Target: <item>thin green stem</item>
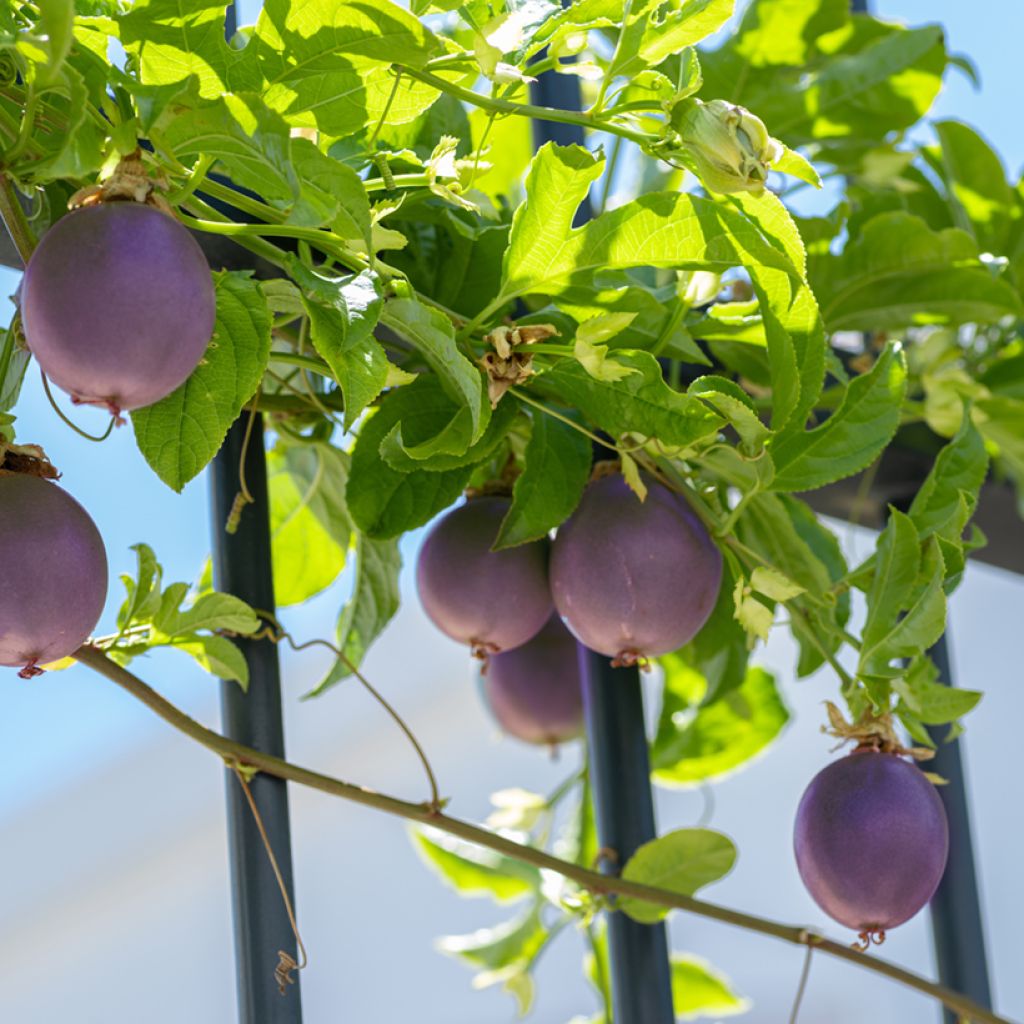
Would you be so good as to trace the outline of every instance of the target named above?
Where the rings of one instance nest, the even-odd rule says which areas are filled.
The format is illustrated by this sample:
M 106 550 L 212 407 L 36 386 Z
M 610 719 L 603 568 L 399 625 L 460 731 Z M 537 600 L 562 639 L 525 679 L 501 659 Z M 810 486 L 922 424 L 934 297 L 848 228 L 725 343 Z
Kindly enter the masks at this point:
M 604 179 L 600 201 L 597 213 L 599 215 L 606 210 L 622 145 L 621 137 L 616 137 L 612 144 L 611 154 L 604 172 Z
M 820 951 L 885 976 L 938 1000 L 955 1012 L 979 1024 L 1014 1024 L 958 993 L 900 967 L 798 927 L 787 925 L 665 890 L 625 880 L 620 877 L 603 875 L 438 811 L 430 802 L 412 803 L 306 769 L 237 742 L 208 729 L 173 705 L 132 673 L 118 665 L 98 648 L 85 644 L 72 657 L 117 684 L 181 733 L 206 747 L 234 767 L 250 768 L 407 819 L 431 826 L 481 846 L 566 877 L 593 893 L 623 895 L 687 912 L 805 947 L 811 946 Z
M 600 120 L 586 114 L 489 97 L 458 85 L 423 70 L 403 67 L 403 71 L 410 76 L 441 91 L 486 110 L 583 127 L 595 131 L 604 131 L 632 141 L 643 147 L 655 141 L 653 136 L 610 121 Z
M 326 362 L 311 356 L 304 355 L 299 353 L 273 350 L 270 358 L 272 362 L 279 362 L 299 367 L 333 379 L 333 375 L 331 369 Z
M 186 201 L 202 185 L 207 174 L 215 162 L 215 158 L 208 155 L 202 157 L 197 161 L 188 177 L 181 187 L 167 196 L 169 204 L 176 206 Z
M 107 428 L 102 435 L 93 435 L 84 430 L 77 425 L 61 410 L 52 393 L 46 373 L 40 369 L 41 379 L 45 394 L 49 403 L 60 419 L 77 434 L 90 442 L 101 443 L 107 440 L 118 421 L 118 415 L 111 415 Z
M 615 444 L 607 441 L 574 421 L 569 417 L 558 412 L 528 396 L 521 388 L 513 387 L 509 392 L 524 403 L 551 417 L 560 421 L 588 438 L 592 441 L 616 452 L 620 450 Z
M 428 175 L 424 172 L 404 174 L 392 175 L 389 183 L 382 178 L 373 178 L 365 180 L 363 184 L 366 191 L 370 193 L 402 188 L 426 188 L 430 183 Z
M 395 75 L 394 81 L 381 115 L 367 144 L 367 149 L 372 150 L 389 114 L 391 108 L 401 82 L 402 74 L 402 70 L 398 69 Z

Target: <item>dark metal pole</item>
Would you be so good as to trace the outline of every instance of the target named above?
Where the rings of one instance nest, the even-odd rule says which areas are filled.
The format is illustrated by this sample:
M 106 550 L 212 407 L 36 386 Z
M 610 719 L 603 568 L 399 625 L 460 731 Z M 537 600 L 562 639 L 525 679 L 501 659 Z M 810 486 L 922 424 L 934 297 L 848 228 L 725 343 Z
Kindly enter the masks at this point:
M 301 1024 L 302 1017 L 298 975 L 293 973 L 294 982 L 282 997 L 275 976 L 279 949 L 295 955 L 295 941 L 285 904 L 258 828 L 237 776 L 230 770 L 226 774 L 228 835 L 237 972 L 238 1017 L 240 1024 Z M 257 414 L 250 425 L 246 414 L 233 424 L 211 468 L 211 496 L 214 582 L 217 588 L 271 614 L 275 611 L 269 518 L 269 503 L 262 417 Z M 238 640 L 249 667 L 250 679 L 247 693 L 231 680 L 221 682 L 222 728 L 227 736 L 264 752 L 285 757 L 278 650 L 273 641 Z M 294 889 L 287 789 L 285 782 L 261 773 L 250 781 L 250 790 L 278 864 L 286 890 L 294 908 Z M 240 487 L 239 472 L 243 462 L 246 483 L 254 501 L 244 509 L 236 533 L 229 534 L 225 527 Z M 229 39 L 236 32 L 237 18 L 234 6 L 227 6 L 224 32 Z
M 639 671 L 635 668 L 612 668 L 609 659 L 580 645 L 590 777 L 600 846 L 614 851 L 621 866 L 639 846 L 656 836 L 647 742 Z M 616 1024 L 673 1024 L 674 1018 L 666 927 L 662 924 L 642 925 L 615 911 L 607 916 L 613 1016 Z M 575 76 L 546 72 L 531 87 L 533 102 L 570 110 L 581 110 L 579 82 Z M 585 143 L 581 127 L 534 120 L 534 139 L 537 147 L 550 140 L 563 145 Z M 585 199 L 576 218 L 577 224 L 590 218 L 590 204 Z
M 226 772 L 228 822 L 240 1024 L 300 1024 L 302 1018 L 298 981 L 282 996 L 274 979 L 279 949 L 295 953 L 295 942 L 282 896 L 251 810 L 236 776 L 230 771 Z M 235 595 L 262 610 L 274 612 L 267 479 L 261 416 L 255 418 L 244 458 L 246 481 L 255 502 L 244 509 L 237 532 L 229 535 L 224 527 L 239 489 L 239 469 L 245 442 L 247 415 L 235 422 L 213 463 L 211 479 L 214 581 L 219 590 Z M 247 694 L 235 682 L 225 681 L 220 685 L 224 734 L 261 751 L 285 757 L 278 652 L 273 641 L 238 641 L 249 665 L 250 681 Z M 290 897 L 294 901 L 287 787 L 283 781 L 261 773 L 249 783 Z
M 937 730 L 932 732 L 937 745 L 936 758 L 927 766 L 947 780 L 947 785 L 937 788 L 949 819 L 950 835 L 949 860 L 941 883 L 931 903 L 932 932 L 940 980 L 947 986 L 968 996 L 986 1009 L 992 1007 L 984 934 L 976 875 L 967 795 L 959 740 L 945 742 Z M 930 651 L 944 683 L 954 685 L 947 639 L 944 635 Z M 957 1015 L 948 1010 L 943 1010 L 945 1024 L 957 1024 Z
M 639 846 L 656 836 L 649 762 L 639 671 L 635 668 L 613 668 L 608 658 L 580 645 L 579 654 L 583 686 L 591 788 L 595 806 L 597 829 L 601 846 L 615 852 L 620 867 Z M 666 925 L 640 925 L 622 913 L 610 913 L 607 918 L 613 1013 L 615 1024 L 671 1024 L 674 1020 Z

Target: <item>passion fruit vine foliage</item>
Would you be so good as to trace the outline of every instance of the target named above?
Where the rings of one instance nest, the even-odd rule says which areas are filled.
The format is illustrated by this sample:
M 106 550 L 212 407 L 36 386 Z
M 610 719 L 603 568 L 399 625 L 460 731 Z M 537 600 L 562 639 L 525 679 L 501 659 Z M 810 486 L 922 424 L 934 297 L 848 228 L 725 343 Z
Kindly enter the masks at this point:
M 313 690 L 321 694 L 347 676 L 397 611 L 400 539 L 458 502 L 465 490 L 507 487 L 495 543 L 500 552 L 543 542 L 576 511 L 591 474 L 593 440 L 606 447 L 638 502 L 670 492 L 720 551 L 722 582 L 704 627 L 680 649 L 654 658 L 665 679 L 661 717 L 651 748 L 655 781 L 668 785 L 704 784 L 744 763 L 778 736 L 789 717 L 771 677 L 750 658 L 782 619 L 799 645 L 798 676 L 826 667 L 856 729 L 899 724 L 919 747 L 933 743 L 925 727 L 958 722 L 980 695 L 941 687 L 925 650 L 938 639 L 968 551 L 983 540 L 968 524 L 988 470 L 1024 483 L 1024 353 L 1018 331 L 1024 275 L 1023 191 L 969 125 L 923 121 L 946 73 L 973 73 L 967 61 L 949 56 L 939 26 L 907 28 L 849 12 L 846 0 L 754 0 L 734 23 L 732 0 L 474 0 L 413 0 L 411 12 L 382 0 L 268 0 L 257 23 L 224 42 L 222 1 L 39 0 L 0 8 L 0 210 L 25 259 L 50 228 L 64 232 L 70 203 L 149 201 L 193 231 L 213 260 L 216 313 L 212 344 L 183 385 L 130 415 L 139 448 L 155 472 L 176 491 L 202 471 L 247 407 L 267 415 L 277 602 L 299 605 L 351 569 L 353 593 L 338 616 L 339 662 Z M 522 901 L 526 910 L 489 934 L 445 939 L 442 946 L 530 1005 L 532 964 L 566 921 L 580 916 L 593 945 L 589 973 L 607 998 L 604 941 L 591 916 L 603 901 L 575 882 L 554 887 L 536 867 L 435 832 L 416 835 L 427 860 L 459 891 Z M 254 633 L 258 619 L 227 596 L 162 583 L 153 552 L 139 546 L 140 571 L 106 649 L 122 663 L 157 642 L 185 648 L 213 671 L 245 681 L 245 664 L 225 633 Z M 895 437 L 930 433 L 946 441 L 913 504 L 892 514 L 874 554 L 850 566 L 829 528 L 798 495 L 872 467 Z M 623 878 L 688 895 L 730 870 L 736 850 L 719 832 L 683 828 L 649 845 L 624 867 Z M 504 792 L 494 824 L 539 847 L 552 836 L 556 804 L 571 797 L 579 806 L 558 846 L 564 858 L 589 868 L 597 849 L 585 771 L 548 798 Z M 61 323 L 100 316 L 106 294 L 143 325 L 151 312 L 112 261 L 107 289 L 75 306 L 66 290 L 31 298 Z M 33 343 L 32 311 L 23 309 L 0 346 L 0 424 L 13 442 L 15 404 Z M 690 957 L 675 960 L 680 1013 L 727 1013 L 741 1006 L 722 979 Z M 581 77 L 585 113 L 530 106 L 528 80 L 546 70 Z M 531 156 L 531 119 L 582 125 L 588 147 L 547 145 Z M 821 175 L 836 198 L 824 216 L 795 213 Z M 644 921 L 666 912 L 632 896 L 617 906 Z M 95 338 L 97 362 L 117 366 L 114 335 Z M 852 593 L 864 594 L 865 616 L 851 619 Z M 595 216 L 572 226 L 588 196 Z

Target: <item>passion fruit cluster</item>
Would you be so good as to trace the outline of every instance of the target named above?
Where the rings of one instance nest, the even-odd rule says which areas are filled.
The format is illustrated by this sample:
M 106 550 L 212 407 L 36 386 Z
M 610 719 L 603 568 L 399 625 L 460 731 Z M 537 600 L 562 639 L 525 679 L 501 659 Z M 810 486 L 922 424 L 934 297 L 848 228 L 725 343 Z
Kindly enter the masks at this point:
M 653 480 L 647 481 L 648 495 L 642 503 L 619 475 L 604 475 L 589 484 L 575 513 L 558 531 L 553 542 L 546 538 L 504 550 L 492 549 L 511 500 L 500 496 L 475 497 L 445 515 L 431 530 L 422 546 L 417 567 L 418 592 L 429 618 L 449 637 L 467 645 L 483 662 L 481 685 L 486 701 L 504 730 L 529 742 L 551 744 L 579 735 L 582 727 L 582 702 L 576 640 L 622 664 L 634 664 L 679 648 L 695 636 L 712 612 L 721 582 L 722 556 L 685 499 Z

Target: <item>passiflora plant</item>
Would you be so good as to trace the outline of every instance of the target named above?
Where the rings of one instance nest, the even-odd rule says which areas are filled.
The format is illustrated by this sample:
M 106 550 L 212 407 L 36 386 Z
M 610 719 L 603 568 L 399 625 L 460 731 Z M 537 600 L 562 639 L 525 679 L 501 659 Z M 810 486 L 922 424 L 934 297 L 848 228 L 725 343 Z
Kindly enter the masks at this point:
M 614 876 L 602 875 L 585 770 L 547 796 L 501 792 L 489 830 L 447 816 L 435 785 L 427 804 L 402 803 L 241 750 L 174 713 L 123 666 L 155 645 L 179 647 L 212 672 L 247 686 L 246 664 L 232 636 L 282 633 L 276 622 L 202 582 L 164 586 L 155 553 L 144 544 L 113 634 L 81 646 L 98 619 L 106 588 L 106 554 L 88 514 L 52 481 L 61 455 L 31 446 L 31 424 L 14 423 L 20 382 L 34 361 L 56 388 L 130 426 L 149 466 L 174 491 L 202 472 L 237 417 L 262 412 L 268 433 L 277 602 L 298 606 L 350 570 L 351 595 L 339 613 L 335 665 L 311 690 L 321 695 L 354 672 L 398 608 L 401 537 L 435 520 L 416 571 L 422 603 L 437 626 L 479 656 L 482 694 L 507 732 L 537 744 L 572 742 L 582 727 L 572 636 L 618 662 L 656 668 L 664 682 L 660 721 L 650 746 L 655 782 L 703 785 L 743 764 L 778 737 L 789 716 L 772 676 L 754 663 L 773 626 L 793 633 L 799 677 L 819 671 L 833 731 L 856 749 L 824 770 L 803 796 L 795 833 L 799 871 L 822 908 L 868 943 L 921 909 L 942 875 L 947 826 L 923 762 L 938 724 L 956 731 L 981 694 L 941 686 L 927 650 L 944 632 L 947 602 L 981 536 L 969 523 L 988 474 L 1024 482 L 1024 351 L 1019 334 L 1024 266 L 1024 194 L 979 135 L 959 121 L 923 122 L 947 72 L 973 74 L 969 61 L 949 55 L 939 26 L 908 28 L 848 10 L 847 0 L 755 0 L 735 19 L 732 0 L 413 0 L 409 10 L 382 0 L 267 0 L 257 21 L 226 39 L 224 0 L 35 0 L 0 9 L 0 211 L 27 268 L 0 354 L 0 661 L 31 675 L 72 656 L 113 677 L 240 769 L 278 773 L 436 826 L 414 835 L 423 857 L 459 891 L 521 901 L 521 911 L 489 933 L 445 938 L 441 945 L 530 1007 L 532 964 L 568 921 L 590 940 L 587 970 L 605 1001 L 608 975 L 598 909 L 656 921 L 673 906 L 719 916 L 692 895 L 730 870 L 737 852 L 728 837 L 708 829 L 678 829 L 645 846 Z M 872 555 L 851 566 L 831 530 L 800 496 L 874 467 L 893 439 L 914 439 L 936 454 L 920 491 L 891 515 Z M 727 1014 L 745 1006 L 720 975 L 689 955 L 674 959 L 679 1014 Z M 533 105 L 530 82 L 549 72 L 581 79 L 583 111 Z M 808 933 L 733 913 L 729 920 L 888 970 L 885 964 Z M 532 121 L 578 126 L 587 145 L 531 145 Z M 999 1020 L 948 993 L 939 996 L 974 1020 Z M 244 479 L 228 530 L 249 512 Z

